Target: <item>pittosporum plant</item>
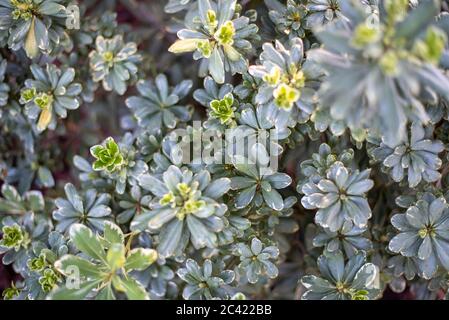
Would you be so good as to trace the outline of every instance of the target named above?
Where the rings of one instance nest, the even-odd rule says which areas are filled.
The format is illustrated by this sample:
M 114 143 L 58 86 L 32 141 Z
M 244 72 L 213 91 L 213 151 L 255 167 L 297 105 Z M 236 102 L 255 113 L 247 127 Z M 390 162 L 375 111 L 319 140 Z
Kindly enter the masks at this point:
M 259 28 L 254 24 L 250 23 L 250 18 L 236 12 L 237 0 L 220 0 L 216 3 L 208 0 L 198 0 L 198 6 L 190 16 L 186 16 L 186 28 L 179 31 L 178 34 L 179 39 L 168 50 L 174 53 L 194 52 L 193 57 L 196 60 L 202 59 L 202 64 L 199 69 L 201 75 L 210 74 L 217 83 L 225 83 L 225 72 L 231 72 L 232 74 L 245 72 L 248 67 L 247 55 L 254 49 L 251 43 L 258 40 L 257 32 Z
M 17 51 L 24 48 L 26 55 L 30 58 L 34 58 L 40 53 L 48 54 L 64 47 L 64 41 L 71 42 L 67 31 L 68 27 L 66 23 L 69 14 L 66 7 L 71 2 L 67 0 L 2 0 L 0 3 L 1 30 L 5 32 L 4 36 L 8 46 L 12 50 Z
M 62 72 L 54 64 L 47 64 L 45 70 L 36 64 L 29 67 L 35 79 L 29 79 L 25 81 L 25 88 L 22 89 L 19 102 L 25 106 L 25 114 L 32 120 L 37 119 L 36 127 L 39 132 L 45 130 L 46 128 L 55 129 L 56 125 L 56 115 L 63 118 L 67 117 L 67 110 L 73 110 L 78 108 L 80 103 L 79 98 L 82 88 L 79 83 L 73 83 L 75 76 L 75 71 L 72 67 Z
M 386 297 L 426 299 L 449 298 L 449 120 L 449 6 L 446 0 L 206 0 L 116 1 L 0 0 L 0 281 L 2 299 L 313 299 L 366 300 Z

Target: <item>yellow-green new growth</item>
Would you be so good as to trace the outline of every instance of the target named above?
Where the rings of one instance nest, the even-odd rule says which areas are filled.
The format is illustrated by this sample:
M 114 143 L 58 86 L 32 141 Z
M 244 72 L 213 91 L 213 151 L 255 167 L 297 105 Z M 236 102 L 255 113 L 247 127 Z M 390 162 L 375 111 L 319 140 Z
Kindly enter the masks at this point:
M 159 201 L 160 204 L 164 206 L 169 205 L 173 208 L 177 208 L 176 216 L 179 220 L 183 220 L 186 215 L 196 212 L 206 205 L 205 200 L 197 200 L 197 183 L 193 182 L 191 187 L 185 183 L 178 183 L 176 187 L 178 196 L 174 194 L 171 191 L 164 195 Z
M 11 5 L 15 8 L 12 12 L 12 16 L 14 20 L 22 19 L 24 20 L 28 20 L 32 18 L 33 14 L 33 13 L 36 9 L 34 3 L 33 5 L 33 0 L 11 0 Z
M 275 86 L 278 85 L 281 79 L 281 70 L 279 67 L 275 66 L 276 67 L 273 67 L 271 71 L 263 76 L 263 81 L 269 85 L 271 86 Z
M 198 40 L 196 44 L 196 49 L 202 53 L 203 57 L 208 58 L 211 56 L 213 49 L 213 47 L 209 40 Z
M 388 16 L 388 19 L 392 22 L 397 22 L 403 20 L 407 14 L 407 9 L 409 5 L 409 0 L 385 0 L 384 5 L 386 11 Z
M 182 199 L 179 204 L 181 205 L 176 215 L 179 220 L 183 220 L 186 215 L 196 212 L 204 206 L 205 202 L 202 200 L 195 200 L 195 194 L 197 187 L 197 183 L 194 183 L 192 187 L 189 186 L 185 183 L 178 183 L 177 187 Z
M 440 30 L 434 27 L 430 27 L 427 31 L 425 38 L 416 42 L 414 46 L 414 50 L 415 54 L 423 60 L 430 63 L 434 64 L 438 64 L 444 51 L 446 45 L 447 39 L 447 35 Z
M 173 207 L 177 206 L 176 205 L 175 197 L 172 192 L 169 192 L 163 196 L 159 201 L 160 204 L 164 206 L 169 204 Z
M 29 236 L 18 224 L 14 224 L 10 226 L 3 226 L 2 230 L 3 236 L 2 240 L 0 241 L 0 245 L 9 248 L 13 248 L 16 252 L 22 247 L 26 247 L 29 243 Z
M 218 25 L 218 23 L 215 11 L 210 9 L 211 10 L 208 10 L 206 17 L 207 22 L 207 26 L 208 30 L 210 33 L 214 33 Z
M 231 45 L 234 43 L 235 29 L 234 25 L 232 21 L 228 21 L 221 25 L 220 27 L 214 35 L 215 40 L 221 45 Z
M 381 58 L 379 62 L 379 65 L 385 75 L 392 76 L 394 76 L 398 74 L 398 65 L 399 59 L 395 51 L 387 51 Z
M 293 104 L 300 98 L 300 93 L 298 89 L 293 88 L 286 84 L 282 84 L 274 90 L 273 95 L 275 103 L 278 107 L 284 109 L 288 110 L 292 108 Z
M 369 300 L 368 296 L 369 292 L 366 290 L 358 290 L 358 291 L 351 293 L 351 300 Z
M 38 107 L 42 109 L 42 110 L 46 110 L 50 108 L 53 101 L 53 96 L 46 93 L 39 93 L 34 99 L 34 101 Z
M 421 229 L 418 231 L 418 235 L 423 239 L 428 236 L 433 237 L 435 236 L 435 230 L 433 226 L 426 226 L 426 227 Z
M 46 268 L 48 269 L 45 269 L 42 275 L 38 280 L 39 284 L 40 284 L 43 291 L 45 292 L 49 292 L 54 288 L 56 287 L 61 278 L 60 277 L 58 273 L 56 272 L 51 268 Z
M 235 116 L 233 107 L 234 99 L 232 93 L 228 93 L 223 99 L 219 100 L 214 100 L 210 102 L 210 106 L 211 110 L 210 112 L 210 116 L 219 120 L 221 124 L 230 124 L 234 120 Z
M 111 51 L 107 51 L 103 53 L 102 56 L 105 62 L 111 67 L 113 66 L 114 60 L 114 53 Z
M 21 290 L 16 287 L 14 283 L 13 284 L 12 282 L 11 287 L 7 288 L 3 291 L 2 296 L 4 300 L 11 300 L 20 295 Z
M 43 92 L 38 92 L 36 88 L 28 88 L 21 91 L 21 95 L 20 100 L 21 103 L 28 103 L 33 101 L 35 105 L 39 107 L 41 110 L 38 121 L 37 125 L 38 131 L 44 131 L 48 126 L 51 122 L 52 118 L 52 114 L 53 104 L 54 99 L 53 95 Z
M 35 97 L 37 93 L 36 89 L 33 87 L 34 88 L 30 88 L 23 90 L 22 89 L 21 96 L 21 100 L 24 102 L 22 103 L 27 103 L 33 100 Z
M 38 272 L 42 271 L 47 265 L 46 258 L 44 254 L 40 254 L 39 256 L 29 260 L 28 261 L 27 263 L 28 267 L 31 271 Z
M 356 47 L 358 48 L 362 48 L 370 44 L 374 43 L 380 39 L 381 33 L 379 28 L 373 25 L 371 25 L 367 23 L 364 23 L 357 26 L 354 32 L 354 36 L 352 40 L 352 44 Z
M 100 171 L 105 170 L 110 173 L 111 173 L 119 169 L 124 163 L 124 159 L 119 147 L 111 136 L 104 141 L 102 145 L 96 145 L 91 147 L 90 151 L 93 157 L 97 158 L 92 167 L 96 171 Z

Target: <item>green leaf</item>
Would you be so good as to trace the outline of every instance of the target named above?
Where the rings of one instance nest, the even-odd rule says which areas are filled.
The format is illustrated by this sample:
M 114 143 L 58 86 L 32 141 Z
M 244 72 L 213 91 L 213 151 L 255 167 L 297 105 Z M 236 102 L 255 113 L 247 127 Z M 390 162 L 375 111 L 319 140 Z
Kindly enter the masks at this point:
M 129 300 L 149 300 L 149 296 L 144 287 L 138 282 L 134 279 L 130 277 L 126 278 L 116 277 L 114 277 L 114 286 L 117 290 L 125 292 Z
M 124 236 L 122 230 L 118 226 L 111 222 L 105 220 L 104 225 L 104 239 L 111 244 L 116 244 L 114 243 L 122 244 L 124 241 Z
M 116 298 L 112 288 L 112 285 L 109 283 L 106 287 L 99 291 L 98 295 L 94 298 L 97 300 L 116 300 Z
M 62 273 L 67 276 L 73 275 L 72 274 L 74 267 L 78 269 L 80 276 L 89 278 L 98 279 L 103 278 L 105 274 L 100 270 L 98 266 L 78 256 L 70 255 L 65 255 L 61 258 L 55 262 L 55 268 Z
M 127 271 L 134 270 L 143 270 L 147 268 L 157 260 L 157 253 L 155 250 L 151 249 L 138 248 L 130 251 L 125 264 L 125 268 Z
M 71 228 L 69 234 L 70 234 L 70 238 L 78 249 L 82 252 L 93 258 L 101 261 L 106 263 L 106 257 L 103 246 L 97 237 L 93 233 L 90 229 L 85 226 L 81 224 L 74 224 Z
M 80 287 L 77 289 L 69 289 L 66 287 L 60 287 L 51 293 L 48 298 L 52 300 L 81 300 L 85 298 L 94 289 L 102 282 L 98 280 L 91 280 L 93 281 L 88 281 L 80 284 Z
M 125 248 L 123 244 L 115 243 L 109 249 L 107 253 L 107 260 L 108 264 L 112 271 L 114 271 L 123 267 L 126 261 L 125 254 Z

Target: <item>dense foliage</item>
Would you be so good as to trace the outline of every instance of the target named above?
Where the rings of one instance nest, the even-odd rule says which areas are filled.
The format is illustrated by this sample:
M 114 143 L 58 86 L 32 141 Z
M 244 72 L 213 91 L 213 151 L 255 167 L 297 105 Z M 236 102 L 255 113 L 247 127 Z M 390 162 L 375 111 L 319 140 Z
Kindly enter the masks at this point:
M 434 299 L 449 298 L 449 1 L 433 0 L 174 0 L 163 1 L 95 0 L 0 0 L 0 284 L 3 299 L 317 299 L 362 300 L 388 298 Z

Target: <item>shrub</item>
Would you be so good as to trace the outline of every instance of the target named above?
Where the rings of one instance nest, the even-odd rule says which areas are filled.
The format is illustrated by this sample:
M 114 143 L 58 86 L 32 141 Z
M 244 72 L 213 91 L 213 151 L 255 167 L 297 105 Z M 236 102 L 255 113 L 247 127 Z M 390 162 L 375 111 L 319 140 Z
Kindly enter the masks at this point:
M 449 3 L 441 0 L 281 0 L 250 1 L 222 0 L 114 1 L 30 0 L 0 0 L 0 262 L 18 277 L 0 276 L 4 299 L 306 299 L 369 300 L 388 296 L 438 299 L 449 296 L 449 138 Z

